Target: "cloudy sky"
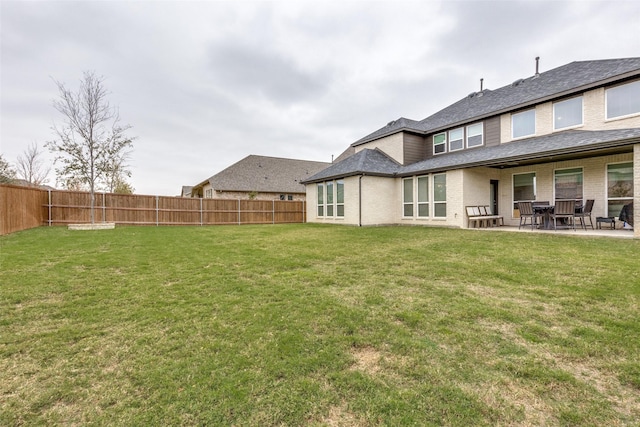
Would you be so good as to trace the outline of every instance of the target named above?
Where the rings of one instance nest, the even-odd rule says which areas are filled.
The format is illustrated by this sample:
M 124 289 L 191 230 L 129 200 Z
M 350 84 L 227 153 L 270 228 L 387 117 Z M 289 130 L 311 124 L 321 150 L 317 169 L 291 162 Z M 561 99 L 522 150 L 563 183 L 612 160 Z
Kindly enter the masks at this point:
M 51 104 L 58 95 L 54 79 L 75 90 L 84 71 L 90 70 L 104 77 L 111 104 L 118 107 L 122 121 L 133 126 L 129 134 L 136 137 L 131 158 L 132 184 L 139 194 L 178 195 L 182 186 L 198 183 L 250 154 L 327 161 L 343 152 L 351 143 L 400 117 L 420 120 L 478 89 L 481 77 L 485 88 L 494 89 L 535 73 L 535 57 L 539 55 L 541 72 L 574 61 L 640 56 L 640 1 L 358 1 L 0 1 L 1 34 L 1 153 L 11 163 L 32 143 L 42 145 L 55 137 L 50 127 L 63 120 Z M 49 183 L 56 183 L 53 171 Z

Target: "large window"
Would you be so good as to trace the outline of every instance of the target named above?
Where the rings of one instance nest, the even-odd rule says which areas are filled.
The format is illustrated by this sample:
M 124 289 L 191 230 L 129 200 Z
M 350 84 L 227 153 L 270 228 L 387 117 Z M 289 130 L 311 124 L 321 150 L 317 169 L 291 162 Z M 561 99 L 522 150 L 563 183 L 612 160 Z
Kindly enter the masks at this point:
M 512 115 L 512 138 L 520 138 L 533 135 L 535 134 L 535 109 L 531 109 L 523 112 Z
M 344 180 L 336 180 L 336 217 L 344 217 Z
M 433 150 L 434 154 L 439 154 L 444 153 L 446 152 L 446 148 L 447 142 L 446 133 L 439 133 L 441 134 L 434 135 L 433 138 Z
M 403 181 L 403 217 L 412 217 L 414 214 L 414 206 L 413 202 L 414 198 L 413 182 L 413 178 L 404 178 Z
M 554 124 L 554 130 L 558 130 L 582 125 L 583 114 L 582 101 L 582 96 L 562 101 L 553 104 Z
M 429 217 L 429 177 L 427 176 L 417 177 L 418 203 L 418 217 Z
M 611 164 L 607 166 L 607 216 L 619 216 L 623 206 L 633 201 L 633 163 L 629 162 L 630 163 Z
M 636 81 L 631 83 L 611 88 L 606 91 L 606 118 L 608 119 L 640 113 L 640 81 Z
M 318 183 L 317 186 L 317 215 L 320 217 L 324 216 L 324 184 L 322 183 Z
M 582 168 L 574 168 L 572 169 L 568 169 L 556 170 L 554 176 L 555 196 L 555 200 L 583 200 L 583 172 Z
M 534 173 L 513 174 L 513 194 L 514 210 L 518 209 L 518 203 L 524 201 L 536 201 L 536 174 Z
M 326 183 L 326 216 L 330 217 L 334 216 L 334 183 L 331 181 L 327 182 Z
M 416 217 L 420 218 L 439 217 L 446 217 L 446 174 L 441 174 L 437 175 L 433 175 L 431 179 L 429 175 L 406 178 L 402 179 L 403 208 L 402 214 L 404 218 Z M 435 211 L 431 209 L 432 203 Z M 433 182 L 433 188 L 429 185 Z
M 464 128 L 458 128 L 453 130 L 449 131 L 449 151 L 453 151 L 460 150 L 464 148 Z
M 478 123 L 471 125 L 467 126 L 466 130 L 467 132 L 467 148 L 477 147 L 483 145 L 483 123 Z
M 437 174 L 433 176 L 433 182 L 434 204 L 434 217 L 446 217 L 446 174 Z
M 328 217 L 344 217 L 344 180 L 336 180 L 317 184 L 317 211 L 319 217 L 325 216 Z

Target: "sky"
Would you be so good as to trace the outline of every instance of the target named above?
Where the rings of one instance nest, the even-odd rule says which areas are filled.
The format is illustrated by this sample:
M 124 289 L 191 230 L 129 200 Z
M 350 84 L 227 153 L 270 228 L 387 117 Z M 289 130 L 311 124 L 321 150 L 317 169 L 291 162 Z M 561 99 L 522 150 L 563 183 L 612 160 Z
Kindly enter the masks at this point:
M 12 164 L 32 143 L 40 146 L 47 165 L 54 160 L 43 144 L 56 138 L 51 128 L 64 122 L 52 104 L 59 96 L 56 81 L 76 91 L 85 70 L 103 77 L 110 104 L 118 109 L 122 124 L 132 125 L 127 134 L 135 138 L 129 162 L 132 175 L 129 180 L 137 194 L 178 196 L 183 185 L 196 185 L 250 154 L 329 162 L 356 141 L 399 117 L 421 120 L 479 89 L 482 77 L 485 89 L 495 89 L 535 74 L 535 57 L 539 56 L 541 72 L 575 61 L 633 57 L 640 56 L 640 1 L 367 1 L 345 0 L 304 1 L 0 1 L 0 103 L 1 127 L 0 154 Z M 56 176 L 53 168 L 48 183 L 55 186 Z

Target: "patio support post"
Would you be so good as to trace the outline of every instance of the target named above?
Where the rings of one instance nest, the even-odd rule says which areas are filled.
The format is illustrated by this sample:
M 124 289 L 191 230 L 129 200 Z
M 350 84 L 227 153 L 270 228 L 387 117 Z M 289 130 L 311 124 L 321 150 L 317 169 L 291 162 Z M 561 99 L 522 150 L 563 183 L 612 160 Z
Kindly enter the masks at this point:
M 633 165 L 634 177 L 634 232 L 634 238 L 639 239 L 640 237 L 640 170 L 640 144 L 635 144 L 634 147 Z

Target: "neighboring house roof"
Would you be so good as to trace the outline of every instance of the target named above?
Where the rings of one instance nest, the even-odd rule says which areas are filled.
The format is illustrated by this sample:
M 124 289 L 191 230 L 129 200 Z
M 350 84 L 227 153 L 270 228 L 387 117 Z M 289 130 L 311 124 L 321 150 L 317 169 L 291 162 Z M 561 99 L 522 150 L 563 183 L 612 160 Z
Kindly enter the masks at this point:
M 420 121 L 401 118 L 355 142 L 355 146 L 402 131 L 425 134 L 474 120 L 478 120 L 505 112 L 527 107 L 545 101 L 565 96 L 604 84 L 610 79 L 620 80 L 627 74 L 631 75 L 640 70 L 640 58 L 625 58 L 619 59 L 584 61 L 576 61 L 534 76 L 517 80 L 511 84 L 495 90 L 488 89 L 472 94 Z
M 250 155 L 207 179 L 193 188 L 201 187 L 209 183 L 215 191 L 259 192 L 304 193 L 305 189 L 301 182 L 319 171 L 328 167 L 330 163 L 254 155 Z
M 361 174 L 381 176 L 393 176 L 399 172 L 400 164 L 398 163 L 379 149 L 364 149 L 340 162 L 334 164 L 303 181 L 303 183 L 321 181 L 327 179 L 345 176 L 349 176 Z
M 184 197 L 190 197 L 191 195 L 193 186 L 182 186 L 181 192 L 181 196 Z

